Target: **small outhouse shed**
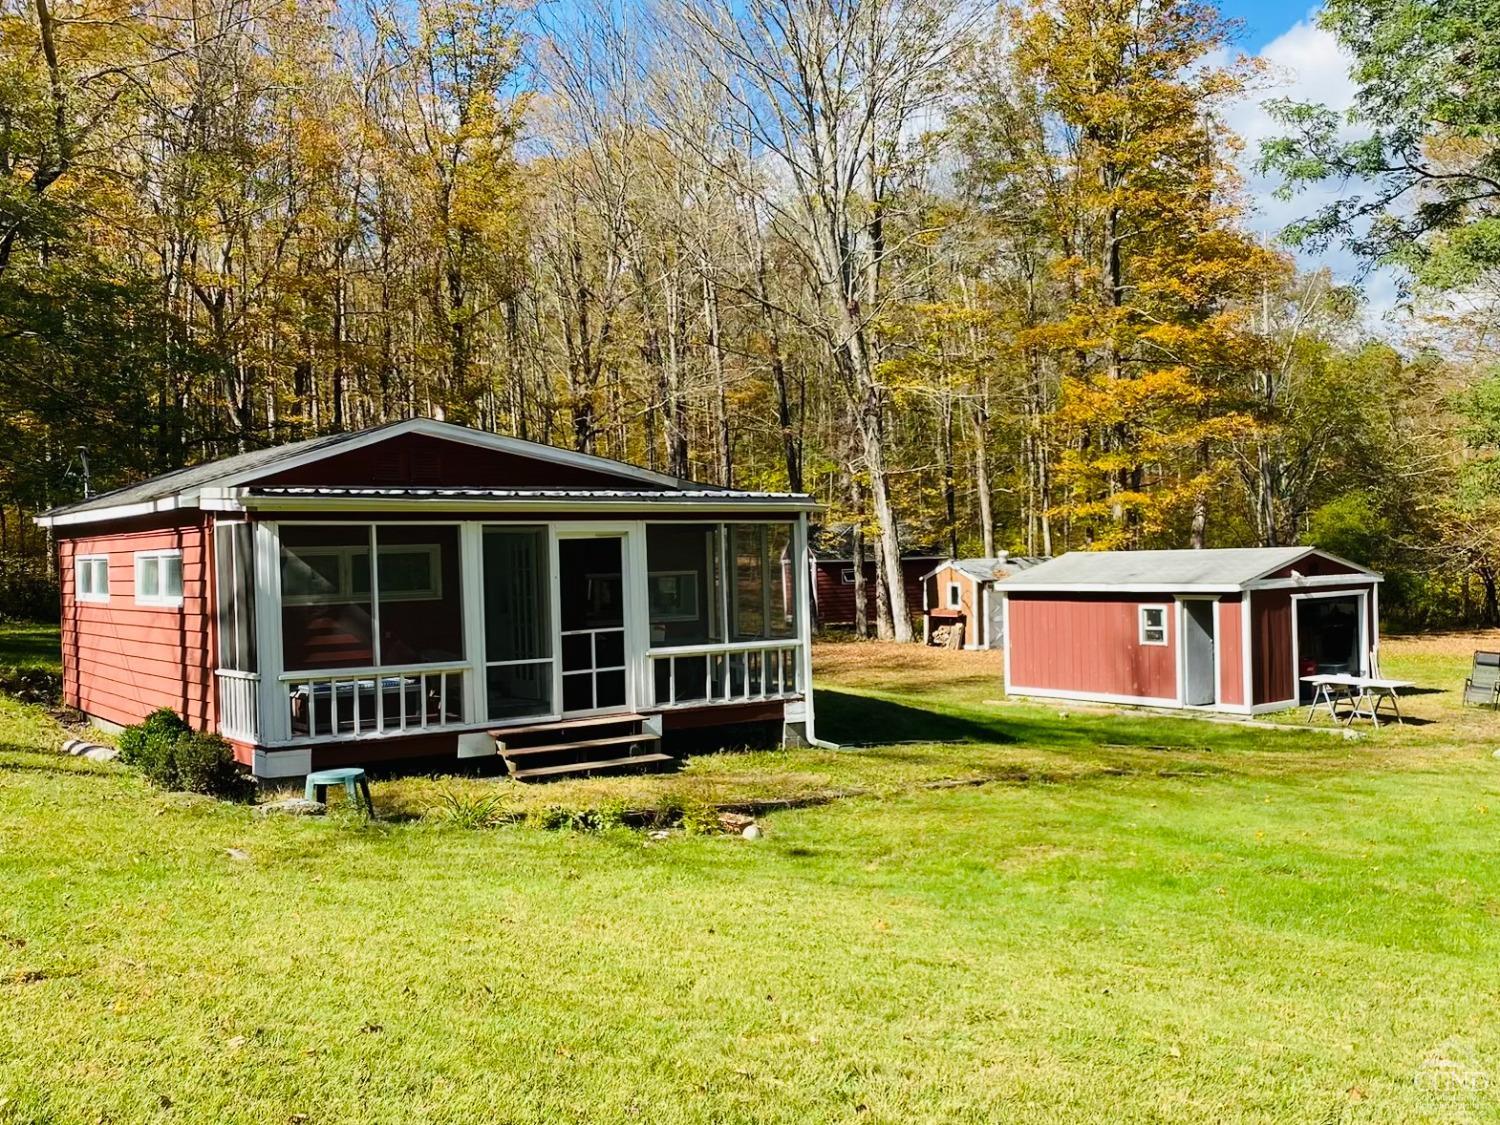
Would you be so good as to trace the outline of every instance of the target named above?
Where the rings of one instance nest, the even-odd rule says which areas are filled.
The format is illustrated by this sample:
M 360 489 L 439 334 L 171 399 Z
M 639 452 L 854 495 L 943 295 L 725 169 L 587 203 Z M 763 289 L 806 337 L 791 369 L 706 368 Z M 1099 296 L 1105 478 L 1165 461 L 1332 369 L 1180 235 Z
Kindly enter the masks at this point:
M 1168 707 L 1193 707 L 1240 713 L 1258 713 L 1293 706 L 1307 697 L 1303 676 L 1331 673 L 1375 674 L 1379 647 L 1378 602 L 1380 574 L 1312 547 L 1114 552 L 1071 552 L 999 582 L 1006 636 L 1005 669 L 1007 694 Z
M 967 650 L 1003 648 L 1004 636 L 1001 599 L 995 592 L 995 585 L 1010 575 L 1037 565 L 1045 560 L 1037 557 L 1001 555 L 995 557 L 947 559 L 922 576 L 923 638 L 925 643 L 961 647 Z

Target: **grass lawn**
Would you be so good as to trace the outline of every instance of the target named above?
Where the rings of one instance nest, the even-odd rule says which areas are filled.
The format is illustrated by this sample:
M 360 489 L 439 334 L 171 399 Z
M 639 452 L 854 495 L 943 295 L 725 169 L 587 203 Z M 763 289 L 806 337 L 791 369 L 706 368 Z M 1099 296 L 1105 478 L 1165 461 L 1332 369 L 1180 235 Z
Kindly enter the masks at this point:
M 1447 690 L 1411 700 L 1422 724 L 1346 740 L 1324 730 L 1275 729 L 1002 702 L 992 656 L 852 643 L 818 648 L 820 733 L 858 749 L 702 756 L 679 774 L 525 787 L 498 780 L 406 778 L 375 783 L 385 821 L 257 819 L 248 809 L 152 791 L 125 769 L 59 757 L 62 732 L 42 710 L 0 700 L 0 1122 L 1105 1121 L 1478 1121 L 1500 1116 L 1500 762 L 1492 757 L 1500 716 L 1459 709 L 1455 694 L 1474 636 L 1388 643 L 1385 669 Z M 766 838 L 540 830 L 525 821 L 477 831 L 450 822 L 440 810 L 488 795 L 516 811 L 783 798 L 819 802 L 763 816 Z
M 0 668 L 35 669 L 60 673 L 60 630 L 54 625 L 0 622 Z

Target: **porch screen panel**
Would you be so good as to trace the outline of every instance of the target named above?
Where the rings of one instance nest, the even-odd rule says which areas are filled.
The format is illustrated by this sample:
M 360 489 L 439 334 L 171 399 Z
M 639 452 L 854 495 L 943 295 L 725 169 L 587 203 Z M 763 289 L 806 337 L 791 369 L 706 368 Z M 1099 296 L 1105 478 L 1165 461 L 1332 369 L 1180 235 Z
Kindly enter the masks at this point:
M 550 610 L 551 599 L 545 528 L 489 528 L 484 533 L 484 603 L 487 717 L 492 721 L 552 714 L 553 658 L 551 647 Z
M 378 658 L 382 667 L 456 662 L 463 659 L 462 599 L 458 529 L 453 526 L 406 526 L 382 524 L 375 529 L 376 538 L 379 639 Z
M 648 604 L 652 647 L 716 644 L 724 641 L 723 527 L 716 524 L 652 524 L 647 528 Z M 657 699 L 687 702 L 709 698 L 711 690 L 711 671 L 716 663 L 710 656 L 697 654 L 653 661 Z
M 737 524 L 730 527 L 730 550 L 733 567 L 732 604 L 734 635 L 736 639 L 758 639 L 766 636 L 767 603 L 766 598 L 766 561 L 765 526 L 756 524 Z
M 254 591 L 253 532 L 250 523 L 221 523 L 215 525 L 214 533 L 216 612 L 218 643 L 218 668 L 225 671 L 254 672 L 258 670 Z
M 280 535 L 281 614 L 284 667 L 289 671 L 368 667 L 376 662 L 370 579 L 370 526 L 282 524 Z
M 795 561 L 792 557 L 792 526 L 786 523 L 730 524 L 730 563 L 733 569 L 731 608 L 734 639 L 739 640 L 795 639 L 798 629 L 795 589 Z

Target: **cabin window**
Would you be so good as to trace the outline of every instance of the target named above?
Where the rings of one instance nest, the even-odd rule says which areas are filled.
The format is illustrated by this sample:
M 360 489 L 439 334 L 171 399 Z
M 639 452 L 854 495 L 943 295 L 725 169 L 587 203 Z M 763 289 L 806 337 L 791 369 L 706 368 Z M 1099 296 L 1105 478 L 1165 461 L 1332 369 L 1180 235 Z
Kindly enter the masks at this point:
M 951 582 L 947 584 L 947 606 L 951 609 L 957 609 L 961 608 L 962 600 L 960 584 L 956 582 Z
M 855 572 L 853 568 L 846 568 L 841 571 L 841 583 L 845 585 L 853 585 L 855 580 Z
M 791 638 L 796 635 L 795 562 L 792 557 L 792 525 L 788 523 L 742 523 L 734 524 L 651 524 L 647 528 L 648 596 L 652 644 L 656 647 L 708 644 L 730 641 Z
M 1139 609 L 1139 640 L 1142 645 L 1164 646 L 1168 643 L 1167 634 L 1167 607 L 1163 605 L 1141 605 Z
M 181 553 L 175 549 L 162 551 L 136 552 L 135 557 L 135 602 L 141 605 L 168 607 L 180 607 L 183 593 Z
M 108 555 L 86 555 L 75 558 L 75 597 L 78 602 L 105 603 L 109 602 L 108 567 Z

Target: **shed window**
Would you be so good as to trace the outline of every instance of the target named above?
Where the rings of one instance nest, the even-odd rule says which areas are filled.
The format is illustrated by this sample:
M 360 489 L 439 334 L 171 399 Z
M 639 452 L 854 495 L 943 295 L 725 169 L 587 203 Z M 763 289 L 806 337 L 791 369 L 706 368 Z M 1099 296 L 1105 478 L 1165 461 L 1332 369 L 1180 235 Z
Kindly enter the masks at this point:
M 1167 642 L 1167 607 L 1163 605 L 1144 605 L 1139 607 L 1139 640 L 1142 645 L 1166 646 Z
M 961 607 L 962 601 L 960 584 L 956 582 L 951 582 L 947 584 L 947 607 L 951 609 L 957 609 Z
M 846 568 L 840 571 L 840 579 L 842 584 L 847 585 L 853 585 L 855 580 L 855 572 L 853 568 Z
M 177 607 L 182 606 L 182 572 L 181 553 L 175 549 L 135 553 L 135 599 L 137 604 L 150 606 Z
M 75 598 L 79 602 L 105 603 L 109 602 L 108 571 L 108 555 L 89 555 L 75 558 Z

